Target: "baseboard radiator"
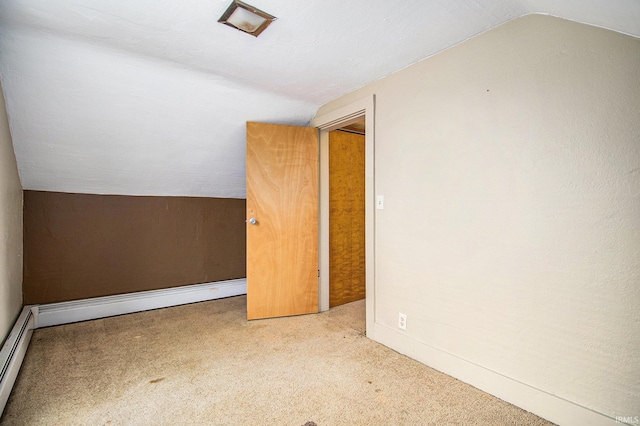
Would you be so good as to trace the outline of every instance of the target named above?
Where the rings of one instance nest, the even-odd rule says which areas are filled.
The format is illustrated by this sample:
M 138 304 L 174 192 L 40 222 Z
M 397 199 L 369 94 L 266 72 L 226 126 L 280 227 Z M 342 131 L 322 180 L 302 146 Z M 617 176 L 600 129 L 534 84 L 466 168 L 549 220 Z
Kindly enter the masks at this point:
M 57 303 L 46 304 L 37 306 L 37 320 L 36 328 L 52 326 L 144 311 L 199 302 L 246 294 L 246 278 L 230 280 L 147 291 L 86 299 Z
M 23 309 L 6 339 L 0 351 L 0 414 L 3 411 L 17 376 L 31 338 L 35 324 L 35 316 L 30 305 L 23 308 Z

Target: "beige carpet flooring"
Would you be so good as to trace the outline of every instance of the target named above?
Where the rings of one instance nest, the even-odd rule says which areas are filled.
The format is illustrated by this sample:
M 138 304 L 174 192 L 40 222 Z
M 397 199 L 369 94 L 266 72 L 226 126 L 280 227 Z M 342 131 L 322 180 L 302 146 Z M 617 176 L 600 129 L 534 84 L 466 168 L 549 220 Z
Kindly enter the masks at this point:
M 36 330 L 17 381 L 0 421 L 1 425 L 282 425 L 301 426 L 311 421 L 319 426 L 340 425 L 545 425 L 549 423 L 525 411 L 412 360 L 364 337 L 364 302 L 354 302 L 321 314 L 246 322 L 246 297 L 225 299 Z

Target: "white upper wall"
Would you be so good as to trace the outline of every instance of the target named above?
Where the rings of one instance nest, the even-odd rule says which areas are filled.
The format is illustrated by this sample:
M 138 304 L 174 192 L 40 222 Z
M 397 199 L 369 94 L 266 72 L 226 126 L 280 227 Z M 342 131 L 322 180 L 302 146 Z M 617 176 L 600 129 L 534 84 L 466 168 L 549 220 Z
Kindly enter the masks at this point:
M 640 2 L 633 0 L 550 2 L 544 1 L 460 0 L 453 2 L 342 0 L 307 1 L 294 4 L 283 0 L 254 0 L 254 5 L 279 17 L 258 39 L 215 22 L 228 6 L 229 0 L 163 1 L 133 0 L 8 0 L 0 2 L 0 74 L 3 78 L 18 165 L 25 189 L 107 194 L 245 197 L 244 156 L 244 123 L 249 120 L 306 125 L 321 104 L 509 20 L 533 11 L 551 13 L 640 35 Z
M 24 188 L 65 192 L 143 195 L 179 195 L 241 198 L 245 197 L 245 121 L 283 121 L 304 126 L 316 109 L 315 104 L 245 87 L 220 77 L 155 59 L 144 58 L 111 48 L 15 28 L 0 43 L 2 56 L 11 66 L 7 99 L 16 153 Z
M 22 230 L 22 220 L 23 193 L 18 173 L 5 107 L 4 97 L 0 85 L 0 343 L 2 343 L 9 332 L 22 307 L 22 278 L 23 270 L 22 255 L 23 251 Z
M 375 210 L 375 324 L 388 345 L 466 379 L 471 371 L 493 378 L 487 388 L 497 389 L 505 378 L 525 389 L 535 389 L 608 417 L 640 415 L 640 131 L 640 39 L 585 25 L 541 15 L 531 15 L 505 24 L 323 106 L 317 115 L 323 115 L 375 93 L 375 192 L 385 197 L 384 210 Z M 596 424 L 556 411 L 548 404 L 535 413 L 564 424 Z M 499 396 L 528 409 L 536 404 L 530 393 L 505 392 Z M 398 312 L 407 314 L 407 332 L 397 329 Z

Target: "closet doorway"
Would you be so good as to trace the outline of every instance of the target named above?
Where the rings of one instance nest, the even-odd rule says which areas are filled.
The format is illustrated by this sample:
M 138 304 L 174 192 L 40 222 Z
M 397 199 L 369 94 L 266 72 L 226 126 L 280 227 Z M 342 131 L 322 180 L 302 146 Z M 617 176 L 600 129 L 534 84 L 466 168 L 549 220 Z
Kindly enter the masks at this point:
M 318 128 L 320 132 L 320 203 L 319 250 L 319 311 L 326 311 L 330 308 L 329 233 L 329 135 L 332 131 L 341 129 L 354 130 L 348 126 L 358 123 L 364 125 L 365 155 L 364 190 L 365 206 L 365 217 L 364 248 L 366 327 L 366 336 L 375 340 L 377 332 L 375 318 L 375 243 L 374 239 L 375 219 L 374 157 L 375 147 L 374 135 L 375 123 L 375 95 L 370 95 L 316 117 L 311 121 L 310 126 Z
M 329 132 L 329 299 L 329 307 L 331 308 L 365 298 L 366 273 L 365 238 L 365 121 L 363 120 Z

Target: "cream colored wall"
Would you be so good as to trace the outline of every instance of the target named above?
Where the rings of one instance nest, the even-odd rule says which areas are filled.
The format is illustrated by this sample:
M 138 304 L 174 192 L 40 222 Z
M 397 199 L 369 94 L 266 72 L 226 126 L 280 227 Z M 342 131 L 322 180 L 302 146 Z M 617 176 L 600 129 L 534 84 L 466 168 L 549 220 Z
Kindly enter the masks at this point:
M 4 97 L 0 89 L 0 343 L 4 340 L 18 315 L 22 305 L 22 216 L 23 194 L 17 168 L 6 111 Z
M 323 115 L 373 93 L 376 97 L 375 140 L 375 192 L 385 196 L 384 210 L 376 210 L 375 241 L 375 336 L 393 336 L 380 340 L 423 361 L 432 352 L 454 361 L 448 372 L 459 377 L 472 377 L 462 369 L 481 369 L 487 376 L 534 388 L 610 417 L 640 415 L 640 127 L 640 40 L 607 30 L 541 15 L 529 15 L 508 23 L 324 105 L 317 113 Z M 408 314 L 406 333 L 397 329 L 398 312 Z M 511 400 L 527 403 L 525 393 Z

